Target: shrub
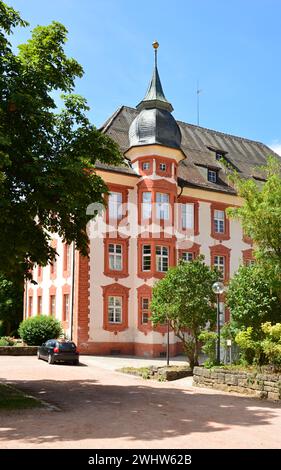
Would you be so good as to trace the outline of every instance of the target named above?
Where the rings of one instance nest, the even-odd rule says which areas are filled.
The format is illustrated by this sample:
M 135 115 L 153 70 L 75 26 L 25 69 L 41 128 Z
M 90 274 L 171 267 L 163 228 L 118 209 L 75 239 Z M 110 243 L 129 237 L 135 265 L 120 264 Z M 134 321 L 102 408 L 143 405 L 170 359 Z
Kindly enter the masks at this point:
M 216 349 L 217 333 L 209 331 L 202 331 L 199 336 L 199 340 L 203 343 L 202 350 L 208 357 L 208 358 L 204 363 L 205 366 L 210 367 L 216 364 Z
M 0 338 L 0 346 L 13 346 L 15 345 L 15 341 L 14 338 L 8 337 L 9 336 L 4 336 Z
M 25 320 L 21 323 L 19 329 L 19 333 L 21 338 L 27 345 L 34 346 L 40 345 L 50 339 L 54 338 L 58 338 L 62 333 L 62 327 L 60 322 L 52 317 L 39 315 L 41 316 L 32 317 Z
M 265 322 L 267 323 L 262 324 L 262 330 L 265 335 L 265 339 L 261 343 L 262 348 L 268 362 L 275 366 L 281 366 L 281 323 L 278 323 L 272 326 L 270 322 Z
M 242 361 L 247 362 L 245 363 L 251 364 L 255 363 L 256 364 L 261 365 L 265 363 L 265 357 L 263 352 L 261 339 L 255 339 L 257 337 L 256 333 L 251 326 L 247 328 L 242 330 L 237 333 L 235 340 L 239 347 L 240 348 Z M 262 331 L 257 335 L 261 338 L 262 336 Z

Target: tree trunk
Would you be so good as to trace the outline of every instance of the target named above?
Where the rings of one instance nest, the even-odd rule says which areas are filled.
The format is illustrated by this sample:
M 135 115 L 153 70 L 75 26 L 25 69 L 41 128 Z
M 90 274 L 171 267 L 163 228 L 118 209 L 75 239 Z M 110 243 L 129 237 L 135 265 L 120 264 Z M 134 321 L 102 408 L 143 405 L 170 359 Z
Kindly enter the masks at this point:
M 199 357 L 198 359 L 199 353 L 199 342 L 197 336 L 193 339 L 195 340 L 194 355 L 194 366 L 199 366 Z

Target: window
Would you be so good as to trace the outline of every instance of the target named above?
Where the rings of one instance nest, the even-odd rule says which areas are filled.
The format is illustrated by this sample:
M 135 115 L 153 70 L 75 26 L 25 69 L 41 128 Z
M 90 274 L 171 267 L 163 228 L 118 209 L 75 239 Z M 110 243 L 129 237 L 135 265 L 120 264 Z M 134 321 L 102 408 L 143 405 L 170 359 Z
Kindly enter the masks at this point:
M 225 258 L 224 256 L 216 255 L 214 257 L 214 266 L 222 273 L 223 279 L 225 276 Z
M 28 315 L 31 316 L 32 316 L 33 306 L 33 297 L 31 296 L 29 296 L 28 303 Z
M 142 169 L 145 170 L 149 170 L 150 166 L 150 163 L 148 162 L 143 162 L 142 165 Z
M 108 303 L 108 314 L 109 322 L 112 323 L 122 323 L 122 297 L 113 296 L 109 296 Z
M 116 192 L 112 192 L 109 196 L 109 218 L 118 220 L 122 219 L 122 193 Z
M 182 256 L 181 259 L 186 262 L 191 262 L 193 259 L 193 253 L 191 252 L 182 252 Z
M 217 172 L 212 170 L 208 169 L 208 175 L 207 177 L 209 182 L 211 182 L 216 183 L 217 181 Z
M 181 213 L 182 225 L 182 229 L 193 229 L 194 227 L 194 204 L 188 203 L 186 204 L 181 204 Z
M 70 269 L 70 262 L 71 246 L 69 244 L 65 244 L 64 247 L 64 268 L 63 266 L 64 271 L 69 271 Z
M 51 262 L 50 267 L 50 271 L 51 275 L 54 275 L 56 272 L 56 258 Z
M 224 156 L 224 154 L 222 152 L 218 151 L 216 151 L 216 159 L 217 161 L 221 160 Z
M 254 264 L 255 266 L 255 260 L 251 259 L 246 259 L 245 261 L 245 265 L 249 267 L 253 266 Z
M 64 294 L 63 297 L 63 321 L 67 321 L 69 317 L 70 305 L 70 295 L 68 294 Z
M 55 316 L 56 300 L 56 296 L 54 295 L 50 295 L 50 314 L 51 316 Z
M 159 166 L 160 171 L 166 171 L 167 169 L 167 165 L 164 163 L 160 163 Z
M 111 270 L 122 271 L 123 267 L 122 258 L 122 245 L 120 244 L 109 244 L 109 269 Z
M 141 323 L 143 324 L 147 324 L 149 319 L 149 298 L 143 297 L 141 299 Z
M 151 218 L 152 208 L 151 202 L 152 200 L 151 192 L 143 192 L 142 195 L 142 215 L 143 219 L 149 219 Z
M 156 246 L 156 270 L 159 272 L 164 272 L 168 271 L 169 261 L 169 256 L 168 247 L 162 246 Z
M 161 220 L 168 220 L 169 218 L 169 194 L 163 193 L 156 193 L 156 217 Z
M 150 271 L 151 269 L 151 245 L 143 245 L 142 250 L 142 271 Z
M 42 296 L 40 295 L 38 295 L 37 300 L 37 313 L 38 315 L 42 314 Z
M 225 215 L 224 211 L 220 210 L 215 210 L 214 213 L 214 227 L 215 233 L 224 233 L 225 231 Z
M 223 326 L 225 322 L 225 306 L 224 302 L 219 302 L 219 312 L 220 316 L 219 318 L 220 326 Z

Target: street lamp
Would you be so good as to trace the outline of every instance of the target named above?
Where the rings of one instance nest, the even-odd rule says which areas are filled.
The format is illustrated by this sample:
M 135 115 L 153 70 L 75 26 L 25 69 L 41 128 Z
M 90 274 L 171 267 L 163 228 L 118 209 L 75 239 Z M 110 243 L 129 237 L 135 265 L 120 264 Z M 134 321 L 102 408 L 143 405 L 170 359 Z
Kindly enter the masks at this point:
M 218 366 L 220 363 L 220 312 L 219 301 L 219 297 L 224 291 L 224 284 L 221 282 L 215 282 L 212 287 L 213 292 L 217 295 L 217 343 L 216 360 Z

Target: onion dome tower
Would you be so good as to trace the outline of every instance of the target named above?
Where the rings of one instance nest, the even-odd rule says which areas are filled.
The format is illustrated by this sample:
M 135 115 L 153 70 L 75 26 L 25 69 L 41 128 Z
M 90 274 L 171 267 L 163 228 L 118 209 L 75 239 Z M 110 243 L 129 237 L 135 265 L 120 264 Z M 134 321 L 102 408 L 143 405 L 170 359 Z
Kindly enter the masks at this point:
M 155 62 L 152 77 L 145 96 L 141 102 L 136 106 L 138 114 L 132 123 L 129 130 L 129 137 L 130 147 L 155 144 L 162 145 L 172 148 L 179 149 L 181 144 L 181 133 L 179 127 L 171 113 L 173 110 L 171 103 L 169 103 L 164 94 L 159 75 L 157 65 L 157 52 L 159 45 L 156 41 L 152 44 L 155 52 Z

